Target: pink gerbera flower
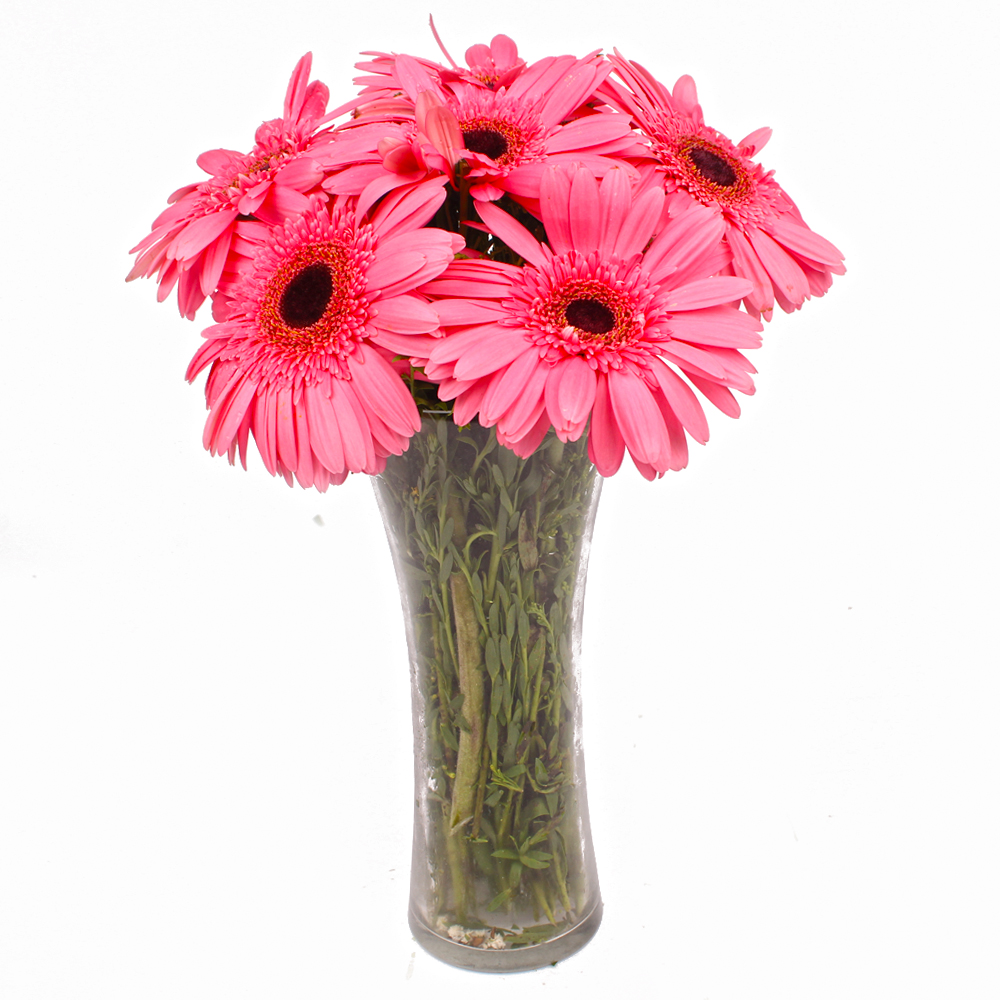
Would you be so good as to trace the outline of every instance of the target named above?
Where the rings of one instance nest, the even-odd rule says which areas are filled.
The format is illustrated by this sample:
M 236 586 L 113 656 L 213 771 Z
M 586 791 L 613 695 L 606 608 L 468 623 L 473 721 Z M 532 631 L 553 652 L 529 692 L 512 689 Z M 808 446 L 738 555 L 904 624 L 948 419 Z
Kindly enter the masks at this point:
M 465 53 L 467 68 L 460 67 L 447 51 L 436 30 L 432 17 L 431 29 L 440 49 L 451 65 L 450 69 L 436 62 L 418 57 L 412 57 L 445 86 L 454 81 L 461 81 L 493 90 L 509 86 L 526 67 L 525 61 L 519 57 L 516 43 L 506 35 L 497 34 L 488 46 L 483 44 L 472 45 Z M 396 54 L 377 52 L 364 52 L 373 60 L 356 64 L 356 68 L 369 72 L 369 76 L 356 77 L 354 82 L 363 86 L 362 93 L 368 100 L 390 98 L 399 92 L 399 82 L 395 72 Z
M 499 440 L 523 458 L 533 452 L 551 426 L 562 441 L 579 439 L 589 424 L 588 453 L 601 475 L 611 475 L 619 468 L 626 447 L 642 474 L 650 479 L 687 464 L 685 431 L 702 444 L 708 439 L 708 421 L 688 381 L 728 415 L 737 416 L 740 409 L 729 389 L 752 393 L 752 367 L 737 349 L 759 347 L 761 323 L 731 305 L 750 292 L 750 281 L 732 276 L 711 276 L 718 267 L 723 221 L 702 206 L 691 206 L 656 235 L 665 195 L 662 189 L 649 187 L 635 194 L 625 170 L 610 170 L 599 183 L 586 167 L 552 168 L 541 180 L 541 216 L 551 248 L 538 243 L 528 231 L 495 204 L 480 204 L 479 212 L 490 231 L 527 262 L 520 268 L 483 260 L 459 261 L 423 289 L 432 296 L 448 336 L 431 351 L 424 374 L 439 383 L 439 397 L 455 400 L 454 420 L 463 425 L 477 415 L 484 426 L 496 425 Z
M 507 193 L 534 206 L 542 173 L 549 162 L 578 162 L 587 165 L 598 177 L 621 163 L 620 156 L 643 150 L 636 142 L 629 117 L 606 107 L 605 113 L 580 113 L 610 71 L 610 65 L 596 53 L 579 60 L 572 56 L 546 57 L 520 71 L 509 85 L 494 89 L 458 78 L 446 82 L 417 59 L 404 55 L 394 56 L 392 94 L 359 108 L 359 117 L 341 128 L 346 133 L 363 128 L 371 137 L 372 150 L 383 134 L 378 129 L 391 120 L 408 123 L 414 137 L 418 129 L 418 109 L 425 118 L 427 109 L 433 107 L 433 124 L 424 137 L 453 164 L 464 158 L 468 166 L 466 176 L 471 195 L 479 201 L 497 200 Z
M 401 454 L 421 421 L 409 389 L 388 361 L 395 355 L 428 353 L 438 330 L 438 315 L 414 289 L 442 272 L 464 244 L 459 236 L 423 226 L 444 199 L 443 183 L 388 196 L 368 223 L 339 199 L 332 207 L 315 198 L 301 216 L 264 231 L 251 265 L 226 289 L 229 305 L 227 320 L 204 331 L 207 340 L 188 366 L 189 381 L 211 364 L 206 390 L 209 412 L 203 443 L 214 454 L 227 453 L 232 463 L 238 450 L 245 468 L 248 436 L 252 432 L 267 471 L 321 489 L 344 480 L 349 472 L 379 473 L 388 454 Z
M 711 208 L 726 221 L 726 241 L 732 254 L 733 272 L 752 281 L 753 289 L 744 301 L 749 310 L 770 320 L 775 300 L 786 313 L 797 309 L 812 295 L 821 296 L 831 286 L 833 274 L 844 274 L 843 254 L 804 223 L 798 209 L 772 176 L 750 158 L 763 148 L 772 131 L 760 128 L 737 144 L 705 124 L 692 78 L 681 76 L 672 93 L 639 65 L 624 59 L 617 53 L 609 58 L 627 88 L 609 79 L 601 90 L 613 104 L 631 114 L 650 140 L 652 154 L 667 178 L 667 213 L 676 213 L 681 203 L 691 200 Z
M 209 180 L 181 188 L 168 198 L 169 207 L 154 221 L 151 233 L 130 252 L 141 253 L 127 279 L 155 275 L 159 283 L 158 300 L 163 301 L 177 284 L 179 312 L 190 319 L 217 286 L 242 220 L 253 218 L 274 225 L 307 209 L 310 195 L 325 177 L 319 161 L 333 140 L 330 132 L 316 132 L 327 108 L 328 88 L 318 80 L 308 84 L 312 53 L 307 53 L 298 63 L 287 87 L 283 117 L 263 123 L 256 131 L 254 148 L 248 155 L 225 149 L 210 150 L 197 158 L 198 166 L 211 175 Z

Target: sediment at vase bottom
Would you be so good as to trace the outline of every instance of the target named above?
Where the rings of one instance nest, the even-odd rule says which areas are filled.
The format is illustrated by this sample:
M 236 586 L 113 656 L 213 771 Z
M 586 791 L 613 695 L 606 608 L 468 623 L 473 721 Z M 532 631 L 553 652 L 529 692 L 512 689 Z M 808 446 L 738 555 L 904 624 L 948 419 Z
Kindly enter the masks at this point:
M 557 936 L 538 944 L 522 945 L 508 948 L 470 945 L 461 943 L 427 925 L 414 909 L 409 910 L 409 926 L 418 944 L 433 957 L 452 966 L 475 971 L 504 973 L 529 971 L 553 965 L 573 955 L 582 949 L 596 933 L 602 920 L 603 905 L 599 896 L 589 912 L 572 926 Z

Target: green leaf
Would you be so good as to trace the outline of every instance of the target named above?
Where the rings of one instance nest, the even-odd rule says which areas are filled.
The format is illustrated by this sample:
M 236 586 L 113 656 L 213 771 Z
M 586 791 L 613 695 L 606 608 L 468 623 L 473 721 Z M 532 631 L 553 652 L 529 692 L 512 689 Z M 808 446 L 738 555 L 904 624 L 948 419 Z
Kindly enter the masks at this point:
M 535 777 L 538 782 L 545 783 L 549 780 L 549 775 L 547 770 L 544 765 L 543 760 L 539 757 L 535 757 L 534 767 Z
M 517 471 L 522 462 L 514 452 L 504 446 L 498 447 L 497 463 L 501 467 L 503 478 L 506 483 L 512 482 Z
M 505 936 L 505 943 L 510 947 L 539 944 L 548 940 L 557 932 L 561 931 L 561 926 L 546 924 L 537 927 L 523 928 L 519 934 Z
M 535 675 L 543 664 L 546 646 L 546 638 L 544 633 L 538 635 L 538 637 L 535 643 L 530 650 L 528 662 L 530 675 Z
M 518 633 L 521 638 L 524 645 L 527 645 L 529 634 L 529 623 L 527 615 L 522 606 L 518 612 Z
M 524 497 L 530 497 L 536 492 L 542 480 L 542 475 L 540 470 L 536 467 L 534 467 L 521 485 L 521 491 Z
M 543 852 L 532 851 L 520 856 L 520 862 L 527 867 L 533 869 L 544 869 L 549 867 L 549 862 L 552 856 Z
M 501 665 L 499 650 L 496 639 L 491 636 L 486 641 L 484 653 L 486 665 L 491 681 L 495 681 Z
M 497 858 L 508 860 L 519 860 L 519 852 L 508 849 L 501 849 L 492 852 L 491 856 Z
M 538 603 L 532 601 L 525 604 L 525 608 L 528 614 L 535 619 L 538 624 L 551 631 L 553 627 L 546 616 L 544 608 Z M 559 612 L 558 604 L 554 611 Z
M 506 546 L 509 526 L 509 512 L 501 503 L 501 507 L 497 516 L 497 522 L 496 531 L 499 545 L 501 550 Z
M 509 674 L 513 664 L 513 655 L 510 640 L 506 634 L 501 636 L 499 644 L 499 650 L 501 662 L 506 672 Z
M 501 485 L 499 489 L 499 493 L 501 505 L 509 515 L 513 516 L 514 512 L 514 508 L 510 498 L 506 489 Z
M 497 720 L 495 715 L 491 715 L 487 723 L 486 734 L 487 744 L 491 754 L 491 759 L 496 760 L 497 756 L 498 732 Z
M 510 899 L 513 893 L 513 889 L 509 888 L 504 890 L 494 897 L 488 905 L 487 908 L 488 912 L 493 912 Z
M 439 584 L 443 585 L 450 575 L 454 561 L 453 554 L 450 549 L 446 554 L 441 566 L 439 573 Z
M 522 864 L 519 860 L 511 863 L 510 878 L 512 885 L 512 889 L 516 890 L 520 884 L 522 869 Z
M 535 796 L 531 798 L 529 805 L 522 809 L 521 818 L 523 824 L 527 825 L 545 815 L 549 815 L 544 798 Z M 543 836 L 547 836 L 547 833 L 543 830 Z
M 504 698 L 504 691 L 505 679 L 502 673 L 499 672 L 493 683 L 490 695 L 491 702 L 490 707 L 491 715 L 496 716 L 500 716 L 500 722 L 506 724 L 502 714 L 502 709 Z
M 445 524 L 441 533 L 440 546 L 442 551 L 447 547 L 453 536 L 455 525 L 454 517 L 449 517 Z
M 501 770 L 491 764 L 490 769 L 492 773 L 494 782 L 497 786 L 513 791 L 521 791 L 520 786 L 514 782 Z

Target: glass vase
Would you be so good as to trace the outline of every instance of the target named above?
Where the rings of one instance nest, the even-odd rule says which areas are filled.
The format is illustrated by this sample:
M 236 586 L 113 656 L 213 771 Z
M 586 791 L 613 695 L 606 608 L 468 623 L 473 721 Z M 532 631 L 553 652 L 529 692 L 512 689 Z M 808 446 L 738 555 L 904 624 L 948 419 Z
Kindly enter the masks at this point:
M 448 414 L 428 413 L 405 454 L 389 458 L 385 472 L 374 481 L 400 587 L 410 659 L 414 731 L 415 807 L 409 921 L 416 940 L 432 955 L 454 966 L 484 971 L 522 971 L 545 966 L 571 955 L 585 945 L 600 925 L 602 907 L 591 837 L 584 770 L 578 664 L 587 560 L 601 481 L 587 457 L 585 441 L 563 444 L 551 433 L 527 460 L 499 445 L 492 429 L 456 426 Z

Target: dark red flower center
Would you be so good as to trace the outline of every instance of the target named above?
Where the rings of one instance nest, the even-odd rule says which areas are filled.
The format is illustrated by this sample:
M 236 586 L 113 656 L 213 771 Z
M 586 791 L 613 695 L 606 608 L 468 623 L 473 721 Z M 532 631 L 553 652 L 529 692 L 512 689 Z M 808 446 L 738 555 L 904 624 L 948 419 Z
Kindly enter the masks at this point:
M 738 176 L 732 165 L 727 160 L 715 153 L 700 146 L 694 146 L 688 150 L 688 157 L 700 174 L 707 180 L 714 184 L 724 187 L 731 187 L 736 183 Z
M 478 127 L 463 131 L 465 146 L 469 151 L 485 155 L 494 160 L 498 160 L 508 152 L 509 148 L 508 142 L 505 136 L 495 129 Z
M 616 318 L 612 310 L 602 303 L 594 299 L 580 298 L 569 303 L 566 307 L 565 313 L 567 322 L 579 330 L 595 335 L 603 335 L 609 333 L 616 326 Z
M 315 263 L 306 267 L 293 277 L 284 290 L 280 300 L 279 311 L 281 318 L 287 326 L 296 329 L 303 329 L 313 325 L 324 315 L 333 294 L 333 279 L 329 267 L 324 263 Z

